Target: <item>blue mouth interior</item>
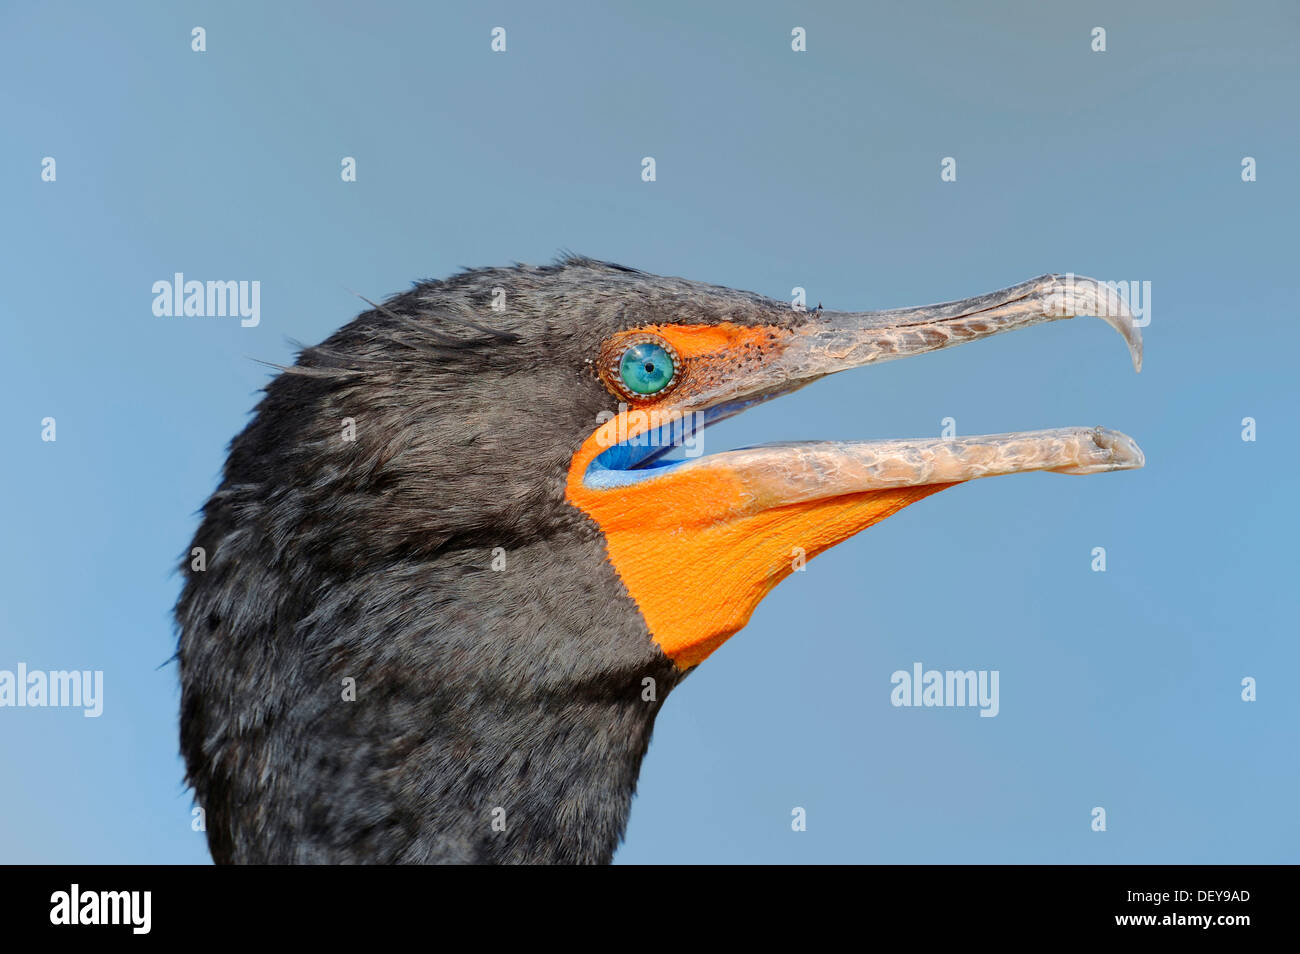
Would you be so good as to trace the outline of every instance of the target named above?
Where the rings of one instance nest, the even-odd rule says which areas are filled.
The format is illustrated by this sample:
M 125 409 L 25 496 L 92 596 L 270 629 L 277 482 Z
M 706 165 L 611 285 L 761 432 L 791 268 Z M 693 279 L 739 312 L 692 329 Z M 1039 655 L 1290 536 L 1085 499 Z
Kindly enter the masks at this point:
M 699 412 L 690 412 L 666 424 L 639 432 L 604 450 L 591 461 L 584 475 L 583 484 L 594 489 L 611 489 L 633 485 L 679 468 L 688 462 L 680 459 L 663 460 L 664 455 L 675 448 L 685 446 L 688 440 L 697 446 L 704 428 L 775 396 L 739 400 L 714 406 Z

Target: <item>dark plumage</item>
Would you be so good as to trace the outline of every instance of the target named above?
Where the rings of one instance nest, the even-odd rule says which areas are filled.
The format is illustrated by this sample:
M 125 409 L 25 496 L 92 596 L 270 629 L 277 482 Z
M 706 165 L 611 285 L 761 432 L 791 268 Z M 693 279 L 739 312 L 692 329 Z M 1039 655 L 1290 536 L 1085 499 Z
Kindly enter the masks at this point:
M 917 501 L 966 479 L 1039 470 L 1082 475 L 1140 468 L 1145 458 L 1131 437 L 1097 427 L 891 441 L 781 443 L 668 462 L 663 442 L 683 420 L 712 422 L 841 370 L 921 353 L 1076 314 L 1100 314 L 1125 337 L 1138 369 L 1142 342 L 1132 315 L 1096 280 L 1053 274 L 963 301 L 879 312 L 804 312 L 760 296 L 572 257 L 551 266 L 476 270 L 418 287 L 362 314 L 271 381 L 251 423 L 236 439 L 192 545 L 206 551 L 206 568 L 190 568 L 179 603 L 182 750 L 218 862 L 608 862 L 624 831 L 639 769 L 659 707 L 681 678 L 747 623 L 755 606 L 802 556 L 813 556 Z
M 272 381 L 247 428 L 232 443 L 220 486 L 207 503 L 192 545 L 207 550 L 206 571 L 189 570 L 179 604 L 182 750 L 217 862 L 596 862 L 609 860 L 624 830 L 638 771 L 660 704 L 683 675 L 656 645 L 609 561 L 597 526 L 564 500 L 563 484 L 574 450 L 618 401 L 599 381 L 591 363 L 596 347 L 613 332 L 654 321 L 798 324 L 803 316 L 762 297 L 572 257 L 552 266 L 477 270 L 418 286 L 359 316 Z M 344 678 L 356 679 L 356 702 L 343 702 Z M 490 570 L 496 547 L 505 548 L 506 571 Z M 355 419 L 355 442 L 342 440 L 344 418 Z M 504 809 L 505 831 L 493 831 L 493 809 Z M 503 312 L 490 309 L 496 287 L 506 294 Z M 654 701 L 645 701 L 645 679 L 654 679 Z

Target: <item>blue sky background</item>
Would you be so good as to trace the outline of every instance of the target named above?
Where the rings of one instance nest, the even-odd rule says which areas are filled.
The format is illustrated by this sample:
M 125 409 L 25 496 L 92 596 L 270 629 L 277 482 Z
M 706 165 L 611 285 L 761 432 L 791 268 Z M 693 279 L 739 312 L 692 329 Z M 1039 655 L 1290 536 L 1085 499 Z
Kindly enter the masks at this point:
M 870 4 L 534 4 L 5 3 L 0 13 L 0 316 L 4 331 L 0 667 L 104 669 L 105 713 L 0 708 L 0 861 L 206 862 L 177 753 L 172 569 L 268 371 L 251 359 L 290 361 L 290 339 L 317 342 L 360 310 L 351 289 L 374 299 L 465 266 L 548 261 L 561 249 L 788 299 L 796 284 L 830 308 L 886 308 L 969 296 L 1052 270 L 1153 283 L 1146 369 L 1134 376 L 1120 339 L 1097 320 L 1059 322 L 962 348 L 835 377 L 710 431 L 710 446 L 788 439 L 931 436 L 950 415 L 962 434 L 1097 423 L 1133 434 L 1148 455 L 1146 470 L 1087 478 L 1031 475 L 976 482 L 934 496 L 820 557 L 770 595 L 750 623 L 676 691 L 660 718 L 619 862 L 1294 862 L 1300 859 L 1296 606 L 1296 240 L 1300 7 L 1290 3 Z M 928 667 L 1001 670 L 1001 713 L 891 707 L 889 674 L 918 660 Z M 262 324 L 153 317 L 151 284 L 179 270 L 194 278 L 262 281 Z M 491 27 L 507 28 L 507 53 L 489 51 Z M 341 157 L 357 157 L 358 182 L 340 181 Z M 42 417 L 58 418 L 58 442 L 40 441 Z M 1258 702 L 1240 701 L 1242 677 L 1258 678 Z M 1107 547 L 1108 572 L 1090 571 L 1092 547 Z M 191 27 L 206 27 L 208 52 L 190 51 Z M 943 156 L 958 159 L 958 181 L 939 181 Z M 808 52 L 790 51 L 791 27 L 807 29 Z M 1092 27 L 1107 28 L 1108 52 L 1090 51 Z M 1108 832 L 1090 831 L 1092 807 L 1107 808 Z M 791 832 L 791 807 L 807 808 L 808 831 Z M 1258 182 L 1241 181 L 1241 157 L 1257 158 Z M 57 182 L 40 181 L 43 156 L 57 158 Z M 1258 441 L 1240 440 L 1244 416 L 1258 420 Z M 657 158 L 657 182 L 640 180 L 645 155 Z

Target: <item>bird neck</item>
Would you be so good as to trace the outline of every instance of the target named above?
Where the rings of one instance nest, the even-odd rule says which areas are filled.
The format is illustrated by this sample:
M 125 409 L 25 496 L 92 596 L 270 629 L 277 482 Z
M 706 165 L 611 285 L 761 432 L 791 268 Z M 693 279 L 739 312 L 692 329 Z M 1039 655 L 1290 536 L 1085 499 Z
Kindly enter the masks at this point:
M 242 617 L 243 632 L 207 645 L 224 658 L 205 672 L 211 684 L 185 686 L 192 730 L 186 741 L 192 780 L 207 812 L 210 844 L 217 861 L 338 863 L 359 862 L 597 863 L 609 861 L 623 835 L 639 770 L 660 704 L 682 675 L 655 645 L 594 539 L 543 540 L 508 551 L 505 568 L 494 572 L 490 547 L 465 549 L 312 587 L 312 604 L 282 603 Z M 287 579 L 267 590 L 291 593 Z
M 423 862 L 536 863 L 608 863 L 623 837 L 640 768 L 659 705 L 623 698 L 620 688 L 639 693 L 639 683 L 554 695 L 525 696 L 467 708 L 444 722 L 424 742 L 418 762 L 409 766 L 410 783 L 438 789 L 438 797 L 398 807 L 398 813 L 423 812 L 425 821 L 401 860 Z

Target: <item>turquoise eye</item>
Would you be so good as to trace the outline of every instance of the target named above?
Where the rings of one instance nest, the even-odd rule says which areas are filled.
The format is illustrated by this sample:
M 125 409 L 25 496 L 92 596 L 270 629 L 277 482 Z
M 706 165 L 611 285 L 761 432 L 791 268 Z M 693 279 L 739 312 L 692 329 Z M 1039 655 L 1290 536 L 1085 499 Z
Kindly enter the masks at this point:
M 629 346 L 620 360 L 619 369 L 622 384 L 631 392 L 638 395 L 650 395 L 660 392 L 673 381 L 676 371 L 673 357 L 665 347 L 651 340 Z

